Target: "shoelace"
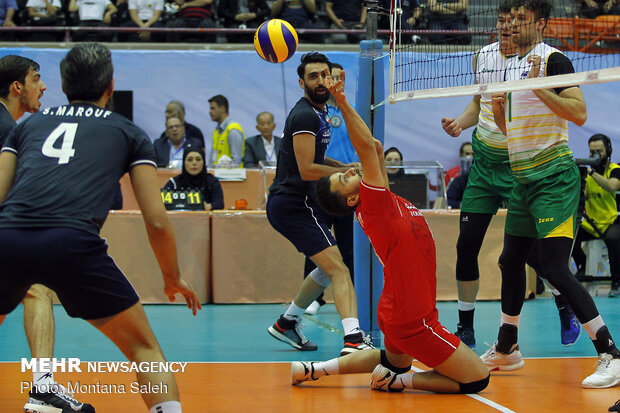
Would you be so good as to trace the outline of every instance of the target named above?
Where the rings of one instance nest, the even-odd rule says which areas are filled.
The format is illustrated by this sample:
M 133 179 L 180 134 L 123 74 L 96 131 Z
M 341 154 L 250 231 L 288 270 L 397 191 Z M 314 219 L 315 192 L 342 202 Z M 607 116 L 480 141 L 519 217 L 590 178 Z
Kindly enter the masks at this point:
M 493 356 L 497 353 L 496 349 L 495 344 L 491 345 L 487 342 L 484 342 L 485 345 L 490 348 L 483 354 L 486 355 Z
M 77 405 L 81 403 L 74 398 L 74 394 L 61 384 L 57 383 L 56 382 L 58 391 L 56 394 L 60 397 L 73 403 Z
M 609 366 L 611 362 L 611 359 L 600 359 L 600 358 L 595 362 L 594 366 L 597 366 L 596 370 L 597 374 L 599 372 L 601 373 L 605 371 Z
M 299 321 L 297 321 L 295 326 L 294 329 L 296 333 L 299 337 L 301 341 L 301 345 L 302 344 L 308 341 L 305 336 L 301 330 L 304 325 L 304 324 Z

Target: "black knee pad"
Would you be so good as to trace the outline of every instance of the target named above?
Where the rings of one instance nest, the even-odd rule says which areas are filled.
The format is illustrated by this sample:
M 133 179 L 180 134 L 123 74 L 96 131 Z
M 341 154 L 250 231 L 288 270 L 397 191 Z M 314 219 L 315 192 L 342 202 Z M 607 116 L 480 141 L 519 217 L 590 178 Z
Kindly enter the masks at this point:
M 477 393 L 483 390 L 488 386 L 490 375 L 489 375 L 484 379 L 468 383 L 459 383 L 460 389 L 459 394 L 472 394 Z
M 388 359 L 385 350 L 381 349 L 380 352 L 381 364 L 385 367 L 389 369 L 397 374 L 403 374 L 409 372 L 411 369 L 411 367 L 397 367 L 391 364 Z

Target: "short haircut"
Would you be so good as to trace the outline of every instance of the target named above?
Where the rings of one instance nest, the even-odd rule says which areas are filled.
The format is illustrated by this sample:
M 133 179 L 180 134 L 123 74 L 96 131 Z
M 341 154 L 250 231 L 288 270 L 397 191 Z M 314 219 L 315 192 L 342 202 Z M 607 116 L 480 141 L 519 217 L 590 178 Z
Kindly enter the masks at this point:
M 31 69 L 39 72 L 40 67 L 38 63 L 31 59 L 25 57 L 14 55 L 8 55 L 0 58 L 0 97 L 7 98 L 9 94 L 11 84 L 16 81 L 25 84 L 26 77 Z
M 177 100 L 171 100 L 168 104 L 168 105 L 172 104 L 177 106 L 183 115 L 187 114 L 186 113 L 184 105 L 181 101 Z
M 331 215 L 338 216 L 342 216 L 347 215 L 355 211 L 356 206 L 350 206 L 346 203 L 348 198 L 338 192 L 331 190 L 330 175 L 321 178 L 317 181 L 316 188 L 317 201 L 320 207 L 326 212 Z
M 536 20 L 544 19 L 546 21 L 549 19 L 552 8 L 553 10 L 553 5 L 547 0 L 515 0 L 512 6 L 514 8 L 525 7 L 526 10 L 529 10 L 535 13 Z
M 214 102 L 219 106 L 224 106 L 227 114 L 229 111 L 229 105 L 228 101 L 226 97 L 222 95 L 215 95 L 208 100 L 209 103 Z
M 257 124 L 258 122 L 260 117 L 264 115 L 269 115 L 273 122 L 274 118 L 274 117 L 272 113 L 265 111 L 260 113 L 259 113 L 256 118 Z
M 460 146 L 459 153 L 460 157 L 463 154 L 464 148 L 468 145 L 472 146 L 473 149 L 472 143 L 468 141 L 465 141 L 467 142 L 463 142 Z
M 334 69 L 335 68 L 339 68 L 337 69 L 343 70 L 343 68 L 340 64 L 336 63 L 333 63 L 332 61 L 330 71 Z
M 610 156 L 612 152 L 612 145 L 611 141 L 609 137 L 603 134 L 598 133 L 593 135 L 588 139 L 588 144 L 593 143 L 591 142 L 601 141 L 603 142 L 606 149 L 607 155 L 608 156 Z
M 393 152 L 397 152 L 400 157 L 402 162 L 403 158 L 404 160 L 402 153 L 395 147 L 391 147 L 384 151 L 384 157 L 387 157 L 388 153 Z
M 63 91 L 70 102 L 78 100 L 89 102 L 93 102 L 99 100 L 110 85 L 113 79 L 113 65 L 110 50 L 104 45 L 97 43 L 82 43 L 73 47 L 62 60 L 60 64 L 60 69 Z
M 497 14 L 510 14 L 511 10 L 515 5 L 515 0 L 503 0 L 499 5 L 499 6 L 497 10 Z
M 297 68 L 297 72 L 300 79 L 304 79 L 306 65 L 312 63 L 323 63 L 327 64 L 329 70 L 331 73 L 332 64 L 326 56 L 320 53 L 316 52 L 310 52 L 302 55 L 300 64 Z

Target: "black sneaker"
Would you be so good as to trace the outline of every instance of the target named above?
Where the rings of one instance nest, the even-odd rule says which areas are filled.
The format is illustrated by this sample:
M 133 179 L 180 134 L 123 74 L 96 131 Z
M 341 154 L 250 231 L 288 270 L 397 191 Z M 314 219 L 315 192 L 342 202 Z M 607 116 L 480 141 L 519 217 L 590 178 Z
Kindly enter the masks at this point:
M 294 348 L 301 351 L 314 351 L 318 349 L 318 346 L 314 343 L 308 340 L 301 331 L 301 325 L 298 320 L 287 320 L 282 314 L 274 325 L 269 327 L 268 331 L 270 335 L 279 340 L 290 345 Z
M 359 332 L 352 334 L 344 336 L 344 344 L 343 348 L 340 353 L 340 357 L 357 351 L 370 350 L 375 348 L 372 343 L 371 339 L 367 336 L 360 330 Z
M 618 400 L 615 404 L 608 409 L 608 412 L 620 412 L 620 400 Z
M 24 405 L 25 412 L 38 413 L 72 413 L 76 412 L 95 413 L 95 409 L 92 405 L 80 402 L 74 399 L 72 394 L 63 386 L 54 382 L 46 388 L 50 392 L 43 392 L 29 391 L 29 401 Z
M 474 329 L 469 327 L 466 327 L 461 324 L 457 324 L 457 331 L 453 334 L 457 337 L 465 344 L 472 349 L 476 347 Z

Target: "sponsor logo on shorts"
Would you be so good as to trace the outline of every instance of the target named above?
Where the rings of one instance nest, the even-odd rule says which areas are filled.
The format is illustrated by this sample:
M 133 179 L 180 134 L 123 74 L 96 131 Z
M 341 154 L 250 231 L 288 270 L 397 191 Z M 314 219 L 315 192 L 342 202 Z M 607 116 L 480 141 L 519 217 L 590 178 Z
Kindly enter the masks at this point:
M 543 223 L 552 222 L 554 221 L 554 217 L 551 217 L 547 218 L 540 218 L 538 219 L 538 223 Z

